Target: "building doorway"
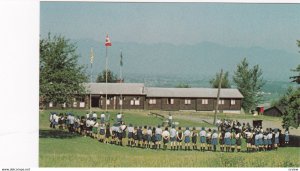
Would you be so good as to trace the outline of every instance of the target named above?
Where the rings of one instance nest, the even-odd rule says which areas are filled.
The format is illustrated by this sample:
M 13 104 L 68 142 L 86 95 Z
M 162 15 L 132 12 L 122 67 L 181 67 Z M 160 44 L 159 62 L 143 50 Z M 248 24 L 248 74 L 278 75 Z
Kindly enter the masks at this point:
M 91 100 L 91 107 L 101 107 L 99 105 L 100 97 L 92 97 Z

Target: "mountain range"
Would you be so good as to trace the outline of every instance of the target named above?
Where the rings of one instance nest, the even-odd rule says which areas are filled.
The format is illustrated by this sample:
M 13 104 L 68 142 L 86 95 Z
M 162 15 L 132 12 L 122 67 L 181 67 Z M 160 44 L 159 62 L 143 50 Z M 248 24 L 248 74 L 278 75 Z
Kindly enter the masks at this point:
M 120 50 L 122 50 L 123 58 L 123 67 L 122 69 L 125 81 L 134 79 L 139 82 L 146 82 L 148 79 L 164 77 L 172 79 L 185 80 L 210 80 L 222 67 L 224 71 L 229 71 L 230 79 L 236 69 L 237 64 L 241 62 L 243 58 L 246 58 L 251 66 L 258 64 L 262 69 L 264 79 L 270 81 L 289 81 L 289 77 L 294 74 L 290 70 L 296 67 L 300 62 L 300 54 L 297 52 L 294 53 L 276 49 L 269 49 L 261 47 L 232 47 L 211 42 L 203 42 L 196 44 L 173 45 L 168 43 L 146 44 L 130 42 L 113 42 L 112 46 L 108 48 L 108 66 L 114 73 L 118 74 L 120 65 Z M 92 74 L 94 80 L 98 73 L 105 69 L 105 48 L 104 44 L 94 40 L 87 39 L 70 40 L 76 44 L 78 53 L 80 55 L 79 64 L 85 65 L 89 74 L 90 70 L 90 49 L 93 48 L 95 55 Z

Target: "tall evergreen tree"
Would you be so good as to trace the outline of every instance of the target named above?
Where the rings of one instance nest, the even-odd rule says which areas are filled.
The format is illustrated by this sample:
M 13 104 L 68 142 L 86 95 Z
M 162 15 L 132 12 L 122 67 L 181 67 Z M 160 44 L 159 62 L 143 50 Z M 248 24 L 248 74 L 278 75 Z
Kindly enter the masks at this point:
M 230 82 L 228 78 L 229 72 L 225 72 L 225 73 L 222 78 L 221 87 L 222 88 L 229 88 L 231 87 Z M 220 79 L 220 73 L 216 73 L 215 78 L 213 78 L 208 82 L 210 83 L 212 88 L 218 88 L 219 83 Z
M 242 102 L 242 106 L 245 111 L 248 112 L 256 107 L 262 100 L 262 93 L 261 95 L 262 88 L 265 83 L 265 82 L 262 77 L 262 70 L 258 67 L 260 66 L 256 65 L 252 68 L 250 68 L 249 64 L 246 59 L 247 58 L 244 58 L 241 63 L 237 65 L 237 69 L 234 73 L 233 80 L 237 87 L 244 97 L 244 98 Z
M 40 40 L 40 96 L 43 102 L 46 103 L 52 102 L 58 104 L 67 103 L 71 103 L 76 94 L 83 93 L 85 90 L 81 83 L 85 82 L 88 79 L 84 73 L 84 68 L 78 65 L 77 60 L 79 56 L 76 53 L 76 46 L 67 39 L 62 36 L 57 36 L 51 37 L 49 32 L 48 37 Z

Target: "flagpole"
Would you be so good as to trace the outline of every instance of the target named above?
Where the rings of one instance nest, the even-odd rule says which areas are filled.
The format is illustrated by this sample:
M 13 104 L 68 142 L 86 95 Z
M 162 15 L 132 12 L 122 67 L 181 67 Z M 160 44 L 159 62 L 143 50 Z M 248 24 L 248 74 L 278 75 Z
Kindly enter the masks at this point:
M 107 89 L 108 89 L 107 85 L 107 81 L 108 73 L 107 74 L 108 70 L 107 68 L 108 66 L 108 62 L 107 49 L 107 45 L 106 48 L 106 94 L 105 105 L 105 109 L 107 113 Z
M 90 76 L 90 83 L 92 83 L 92 74 L 93 60 L 94 56 L 93 55 L 93 50 L 91 47 L 91 62 L 90 60 L 91 65 Z M 90 97 L 89 102 L 90 100 L 89 107 L 91 113 L 91 90 L 90 92 Z
M 120 113 L 122 114 L 123 99 L 122 96 L 122 64 L 123 66 L 122 61 L 122 52 L 120 49 L 121 53 L 120 59 L 121 57 L 120 62 L 120 79 L 121 89 L 120 98 L 122 101 L 120 108 Z

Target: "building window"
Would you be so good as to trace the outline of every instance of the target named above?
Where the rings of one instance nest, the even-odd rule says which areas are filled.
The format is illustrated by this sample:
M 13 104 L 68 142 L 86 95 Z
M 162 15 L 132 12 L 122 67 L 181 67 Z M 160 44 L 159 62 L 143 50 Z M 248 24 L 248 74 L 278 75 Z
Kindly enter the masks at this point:
M 236 101 L 235 100 L 231 100 L 231 105 L 235 105 L 236 103 Z
M 50 102 L 49 105 L 50 108 L 53 107 L 53 102 Z
M 202 99 L 202 104 L 208 104 L 208 99 Z
M 110 99 L 107 99 L 106 102 L 107 105 L 110 105 Z
M 149 99 L 149 104 L 156 104 L 156 99 Z
M 185 99 L 184 104 L 188 105 L 191 104 L 191 99 Z
M 64 108 L 66 108 L 66 103 L 63 103 L 62 106 Z
M 73 102 L 73 107 L 77 107 L 77 102 L 75 102 L 77 101 Z
M 123 98 L 119 97 L 119 105 L 123 105 L 123 101 L 125 100 L 125 97 L 121 97 Z
M 80 108 L 84 108 L 85 106 L 85 102 L 80 102 L 79 105 Z
M 174 99 L 170 98 L 167 99 L 167 104 L 174 104 Z
M 130 102 L 131 105 L 140 105 L 140 99 L 141 98 L 137 97 L 132 100 Z
M 219 99 L 218 104 L 223 105 L 224 105 L 224 100 L 220 100 Z

